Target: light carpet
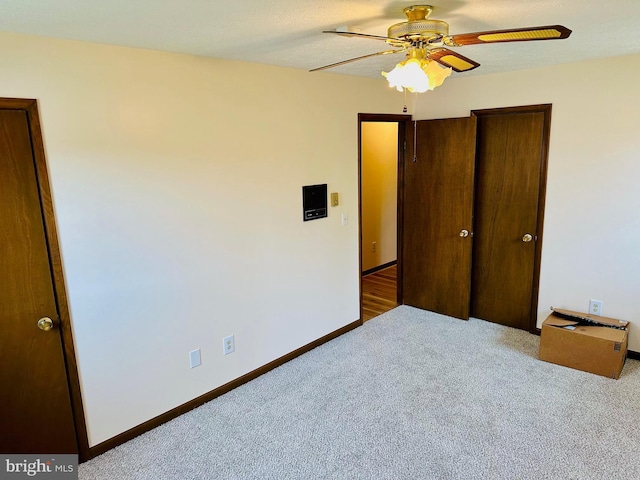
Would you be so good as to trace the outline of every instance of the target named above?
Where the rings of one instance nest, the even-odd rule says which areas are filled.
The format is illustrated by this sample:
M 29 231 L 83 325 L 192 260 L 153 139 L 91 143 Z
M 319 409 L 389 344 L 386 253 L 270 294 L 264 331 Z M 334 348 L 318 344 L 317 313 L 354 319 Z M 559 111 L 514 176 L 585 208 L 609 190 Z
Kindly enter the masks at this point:
M 640 477 L 640 361 L 628 360 L 618 381 L 537 360 L 539 336 L 475 319 L 466 322 L 405 306 L 401 306 L 196 409 L 79 466 L 80 480 L 286 479 L 623 479 Z

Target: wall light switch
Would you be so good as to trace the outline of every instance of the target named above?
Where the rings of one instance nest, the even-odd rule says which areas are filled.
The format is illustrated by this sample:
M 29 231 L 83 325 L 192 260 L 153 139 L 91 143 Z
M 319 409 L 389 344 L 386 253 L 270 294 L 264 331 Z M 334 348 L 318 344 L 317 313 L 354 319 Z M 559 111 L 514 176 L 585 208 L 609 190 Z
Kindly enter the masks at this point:
M 344 226 L 348 225 L 348 217 L 346 213 L 342 213 L 341 218 L 341 222 L 343 227 Z
M 340 205 L 339 204 L 339 194 L 336 192 L 332 192 L 331 195 L 331 205 L 332 207 Z
M 201 365 L 201 353 L 200 349 L 197 349 L 190 352 L 189 353 L 190 364 L 190 368 L 194 368 L 200 365 Z

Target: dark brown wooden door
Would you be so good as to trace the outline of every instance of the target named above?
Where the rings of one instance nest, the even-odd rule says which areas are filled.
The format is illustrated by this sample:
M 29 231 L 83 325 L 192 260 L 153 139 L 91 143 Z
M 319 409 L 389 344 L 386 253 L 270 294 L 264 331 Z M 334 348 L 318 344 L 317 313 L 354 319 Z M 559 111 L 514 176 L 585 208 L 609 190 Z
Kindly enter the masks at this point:
M 26 111 L 0 109 L 0 382 L 0 453 L 77 453 L 78 449 L 65 364 L 50 262 L 29 125 Z M 48 332 L 38 329 L 37 321 L 48 316 L 54 323 L 54 328 Z
M 463 319 L 469 319 L 471 270 L 475 147 L 476 143 L 476 117 L 406 122 L 406 146 L 403 164 L 404 173 L 403 184 L 402 219 L 403 230 L 402 243 L 402 281 L 403 303 L 420 308 Z
M 541 175 L 547 165 L 544 149 L 545 125 L 545 113 L 540 112 L 490 114 L 478 116 L 478 130 L 474 232 L 474 259 L 472 283 L 472 316 L 505 325 L 522 329 L 530 329 L 534 283 L 536 248 L 538 229 L 538 215 Z

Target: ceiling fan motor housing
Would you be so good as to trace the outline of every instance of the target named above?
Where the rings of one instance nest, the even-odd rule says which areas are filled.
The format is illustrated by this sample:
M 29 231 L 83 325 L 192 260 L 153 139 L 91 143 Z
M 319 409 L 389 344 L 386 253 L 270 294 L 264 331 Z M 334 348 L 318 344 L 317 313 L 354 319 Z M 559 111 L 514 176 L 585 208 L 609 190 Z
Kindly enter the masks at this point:
M 407 17 L 408 21 L 392 25 L 388 30 L 388 37 L 400 39 L 407 41 L 427 41 L 435 37 L 440 37 L 448 35 L 449 31 L 449 24 L 443 21 L 427 19 L 433 8 L 431 5 L 415 5 L 405 8 L 403 11 Z

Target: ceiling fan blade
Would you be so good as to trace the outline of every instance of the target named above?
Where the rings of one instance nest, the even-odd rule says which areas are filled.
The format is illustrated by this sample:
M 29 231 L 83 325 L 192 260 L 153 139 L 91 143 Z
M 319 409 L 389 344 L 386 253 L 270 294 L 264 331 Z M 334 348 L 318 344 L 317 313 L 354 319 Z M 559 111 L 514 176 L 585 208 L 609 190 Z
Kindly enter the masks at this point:
M 445 67 L 449 67 L 458 72 L 464 72 L 472 70 L 480 66 L 480 64 L 451 50 L 444 48 L 437 48 L 429 51 L 428 54 L 429 59 L 433 60 Z
M 545 26 L 513 29 L 499 30 L 453 35 L 444 37 L 444 43 L 448 46 L 459 46 L 488 43 L 494 43 L 520 41 L 563 39 L 569 37 L 572 32 L 569 28 L 559 25 Z
M 405 50 L 400 49 L 398 50 L 390 50 L 379 52 L 358 57 L 320 67 L 309 70 L 309 72 L 313 72 L 331 68 L 339 66 L 357 61 L 368 58 L 377 56 L 390 54 L 401 53 L 405 52 Z
M 390 40 L 397 42 L 408 43 L 396 38 L 381 36 L 347 31 L 333 30 L 328 31 L 324 31 L 321 33 L 328 33 L 335 34 L 343 36 L 352 37 L 359 37 L 385 41 Z

